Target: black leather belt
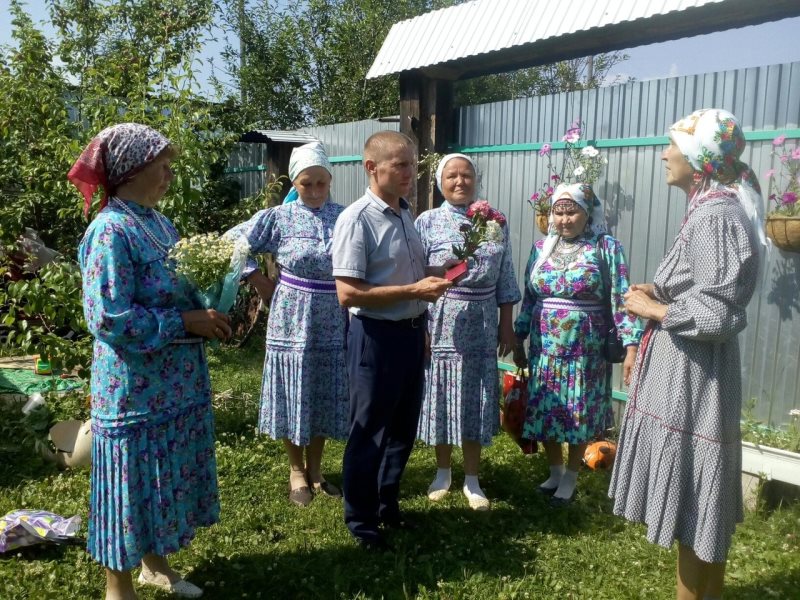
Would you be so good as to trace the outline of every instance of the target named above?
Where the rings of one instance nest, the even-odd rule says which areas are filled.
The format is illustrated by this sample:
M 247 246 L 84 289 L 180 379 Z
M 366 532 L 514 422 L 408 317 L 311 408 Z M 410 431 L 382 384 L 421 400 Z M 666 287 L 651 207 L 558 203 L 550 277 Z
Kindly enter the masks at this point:
M 363 317 L 356 315 L 359 318 L 384 325 L 401 328 L 414 329 L 425 328 L 428 314 L 426 311 L 419 315 L 411 318 L 396 320 L 389 320 L 377 319 L 369 317 Z

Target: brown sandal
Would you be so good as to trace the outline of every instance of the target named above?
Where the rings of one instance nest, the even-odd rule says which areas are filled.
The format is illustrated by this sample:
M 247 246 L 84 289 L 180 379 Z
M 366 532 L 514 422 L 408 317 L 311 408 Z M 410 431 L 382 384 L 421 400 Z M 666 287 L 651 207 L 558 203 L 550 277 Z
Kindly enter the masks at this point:
M 313 494 L 308 486 L 306 485 L 298 488 L 289 490 L 289 500 L 294 504 L 301 507 L 307 507 L 313 499 Z

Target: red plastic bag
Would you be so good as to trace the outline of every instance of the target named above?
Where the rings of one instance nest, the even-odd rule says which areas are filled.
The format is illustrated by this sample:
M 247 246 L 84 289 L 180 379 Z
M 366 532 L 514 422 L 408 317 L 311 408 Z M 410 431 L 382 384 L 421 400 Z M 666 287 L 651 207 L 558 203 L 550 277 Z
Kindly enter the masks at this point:
M 504 397 L 500 417 L 501 427 L 517 442 L 524 454 L 531 454 L 537 452 L 537 441 L 522 438 L 529 396 L 528 391 L 528 380 L 521 370 L 514 374 L 508 373 L 504 374 L 503 385 Z

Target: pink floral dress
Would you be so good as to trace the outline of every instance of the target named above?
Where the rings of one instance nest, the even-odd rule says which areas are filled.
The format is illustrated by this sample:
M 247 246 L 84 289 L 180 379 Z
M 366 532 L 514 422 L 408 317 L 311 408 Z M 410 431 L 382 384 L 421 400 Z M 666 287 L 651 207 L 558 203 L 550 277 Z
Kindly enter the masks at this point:
M 552 440 L 574 444 L 580 444 L 601 436 L 613 423 L 611 400 L 611 369 L 601 352 L 608 327 L 603 312 L 604 299 L 610 294 L 612 311 L 619 336 L 624 345 L 638 344 L 642 334 L 641 322 L 625 313 L 623 306 L 623 295 L 629 287 L 628 272 L 621 244 L 611 236 L 602 235 L 601 242 L 610 278 L 610 290 L 605 290 L 597 246 L 598 236 L 590 235 L 582 240 L 583 245 L 573 261 L 565 268 L 558 268 L 550 257 L 532 277 L 531 270 L 542 250 L 544 239 L 535 242 L 526 269 L 524 299 L 514 328 L 518 337 L 530 336 L 529 379 L 530 400 L 522 437 L 541 441 Z

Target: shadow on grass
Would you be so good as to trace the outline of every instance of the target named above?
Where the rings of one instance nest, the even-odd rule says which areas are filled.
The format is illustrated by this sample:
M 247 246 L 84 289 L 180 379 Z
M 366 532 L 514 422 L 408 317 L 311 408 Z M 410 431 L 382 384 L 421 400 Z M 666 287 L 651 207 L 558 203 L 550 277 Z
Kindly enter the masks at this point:
M 765 577 L 753 584 L 737 584 L 728 578 L 724 590 L 724 597 L 728 600 L 748 600 L 764 598 L 785 599 L 797 599 L 800 588 L 800 566 L 788 572 L 782 572 L 779 576 Z
M 267 522 L 259 521 L 259 514 L 250 523 L 239 521 L 235 535 L 247 539 L 249 527 L 263 535 L 263 550 L 234 545 L 220 554 L 207 553 L 194 565 L 191 581 L 205 585 L 206 598 L 258 597 L 303 598 L 406 598 L 436 591 L 439 584 L 457 586 L 471 579 L 521 580 L 535 570 L 540 542 L 553 536 L 575 536 L 598 530 L 607 532 L 623 525 L 623 521 L 611 515 L 611 502 L 606 495 L 608 473 L 583 472 L 579 480 L 580 494 L 572 506 L 562 509 L 551 509 L 546 498 L 534 490 L 548 469 L 544 458 L 511 455 L 511 461 L 497 463 L 487 460 L 482 467 L 484 488 L 493 502 L 490 512 L 477 512 L 469 509 L 459 487 L 464 475 L 454 467 L 454 486 L 442 502 L 432 503 L 424 496 L 433 471 L 428 453 L 415 452 L 404 476 L 400 506 L 420 527 L 414 531 L 389 532 L 388 537 L 396 552 L 374 553 L 360 549 L 350 537 L 344 525 L 341 507 L 326 507 L 316 520 L 296 522 L 291 515 L 268 510 Z M 334 467 L 326 472 L 332 482 L 340 482 L 340 471 Z M 338 454 L 339 446 L 333 446 L 330 459 Z
M 46 462 L 32 451 L 28 452 L 24 451 L 16 452 L 0 452 L 0 489 L 21 485 L 28 481 L 40 479 L 57 473 L 58 469 L 54 464 Z

